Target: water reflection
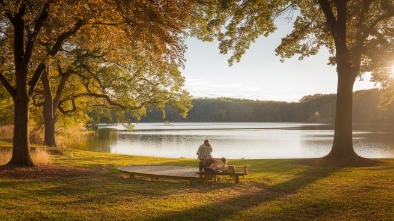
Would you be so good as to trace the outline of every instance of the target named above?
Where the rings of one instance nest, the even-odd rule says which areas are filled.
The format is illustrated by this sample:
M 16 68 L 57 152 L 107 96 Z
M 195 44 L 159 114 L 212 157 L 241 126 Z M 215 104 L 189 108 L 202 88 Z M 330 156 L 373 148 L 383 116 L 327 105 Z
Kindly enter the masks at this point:
M 85 150 L 97 152 L 106 152 L 110 153 L 111 152 L 111 148 L 112 146 L 116 146 L 117 142 L 119 139 L 119 134 L 116 130 L 108 129 L 99 129 L 89 134 L 85 135 L 82 137 L 75 138 L 66 145 L 69 146 L 69 147 L 82 150 Z
M 175 123 L 171 126 L 166 126 L 159 124 L 138 124 L 132 132 L 101 129 L 81 140 L 74 142 L 71 146 L 75 148 L 94 151 L 135 155 L 169 157 L 177 158 L 181 157 L 196 158 L 196 151 L 199 145 L 206 139 L 210 139 L 213 145 L 214 157 L 257 159 L 298 158 L 309 158 L 322 157 L 330 151 L 334 133 L 331 125 L 317 124 L 271 123 Z M 368 130 L 364 124 L 353 132 L 355 151 L 362 156 L 372 158 L 393 158 L 394 138 L 394 131 L 388 130 Z
M 362 156 L 373 158 L 390 158 L 394 157 L 394 136 L 393 138 L 394 133 L 388 132 L 376 132 L 374 133 L 369 133 L 355 134 L 354 137 L 355 137 L 354 142 L 355 151 Z

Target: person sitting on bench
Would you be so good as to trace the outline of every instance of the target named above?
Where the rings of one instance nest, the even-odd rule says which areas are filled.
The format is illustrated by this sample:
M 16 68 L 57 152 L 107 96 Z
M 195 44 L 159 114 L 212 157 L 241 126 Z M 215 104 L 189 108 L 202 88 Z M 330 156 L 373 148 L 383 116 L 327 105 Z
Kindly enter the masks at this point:
M 227 171 L 228 167 L 226 163 L 228 163 L 227 162 L 226 158 L 222 157 L 223 158 L 211 158 L 204 161 L 204 171 L 207 172 L 222 172 Z

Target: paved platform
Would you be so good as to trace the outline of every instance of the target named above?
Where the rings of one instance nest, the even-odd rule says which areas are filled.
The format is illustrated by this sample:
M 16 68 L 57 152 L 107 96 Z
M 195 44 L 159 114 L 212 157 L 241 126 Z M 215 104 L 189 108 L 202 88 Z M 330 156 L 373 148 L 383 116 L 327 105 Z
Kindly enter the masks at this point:
M 129 166 L 124 166 L 116 168 L 121 171 L 129 173 L 130 177 L 139 176 L 145 176 L 153 178 L 157 178 L 180 179 L 195 180 L 199 179 L 198 171 L 199 173 L 198 167 L 175 166 L 167 165 L 133 165 Z

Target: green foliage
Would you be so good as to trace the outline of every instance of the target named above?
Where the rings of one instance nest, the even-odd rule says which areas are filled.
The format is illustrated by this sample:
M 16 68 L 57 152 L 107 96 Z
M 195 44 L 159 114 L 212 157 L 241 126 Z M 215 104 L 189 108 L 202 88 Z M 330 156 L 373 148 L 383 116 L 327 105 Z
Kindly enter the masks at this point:
M 220 53 L 224 54 L 233 53 L 229 60 L 230 66 L 235 61 L 239 62 L 242 56 L 253 42 L 261 35 L 267 36 L 276 30 L 274 22 L 274 17 L 279 13 L 278 9 L 287 5 L 288 1 L 259 1 L 251 0 L 247 1 L 233 0 L 200 0 L 195 13 L 192 14 L 191 25 L 192 28 L 191 35 L 203 40 L 211 41 L 215 38 L 220 41 Z
M 28 154 L 29 147 L 27 123 L 31 100 L 38 107 L 43 106 L 44 118 L 39 116 L 41 109 L 34 109 L 33 123 L 38 125 L 44 121 L 46 128 L 52 130 L 54 122 L 58 121 L 58 128 L 63 128 L 73 123 L 77 124 L 85 120 L 86 114 L 93 105 L 122 108 L 138 118 L 144 114 L 145 107 L 149 105 L 161 109 L 168 103 L 179 109 L 185 116 L 190 106 L 190 96 L 183 88 L 184 79 L 180 74 L 179 68 L 183 67 L 185 47 L 184 41 L 186 37 L 185 28 L 192 2 L 180 0 L 171 2 L 163 1 L 127 1 L 123 0 L 59 1 L 44 0 L 36 1 L 27 0 L 9 1 L 0 1 L 0 82 L 15 101 L 19 107 L 14 109 L 24 114 L 15 114 L 15 125 L 22 139 L 17 139 L 13 150 L 21 152 L 19 159 L 12 158 L 13 163 L 30 165 Z M 56 145 L 51 135 L 47 145 Z M 67 116 L 58 117 L 59 111 Z M 46 130 L 44 134 L 55 134 Z
M 324 47 L 328 49 L 331 54 L 328 62 L 333 65 L 343 62 L 347 63 L 354 73 L 354 78 L 370 72 L 373 76 L 372 80 L 379 83 L 383 89 L 381 107 L 390 104 L 394 97 L 394 80 L 392 74 L 392 68 L 394 64 L 394 13 L 394 2 L 389 0 L 363 1 L 356 0 L 346 1 L 321 0 L 317 1 L 304 0 L 294 1 L 287 0 L 281 1 L 259 0 L 200 0 L 197 12 L 192 15 L 192 35 L 200 39 L 210 41 L 217 39 L 220 43 L 220 52 L 224 54 L 231 53 L 229 63 L 238 62 L 249 47 L 259 36 L 266 36 L 275 31 L 277 19 L 285 19 L 293 21 L 293 31 L 283 38 L 280 45 L 276 49 L 277 55 L 284 59 L 298 55 L 300 59 L 317 54 L 320 48 Z M 343 72 L 344 76 L 352 74 Z
M 4 87 L 0 87 L 0 126 L 12 125 L 13 123 L 13 111 L 14 109 L 12 100 L 11 96 L 7 93 Z
M 154 109 L 148 109 L 146 117 L 141 118 L 141 122 L 163 122 L 167 120 L 170 122 L 322 122 L 333 123 L 335 118 L 336 98 L 336 94 L 316 94 L 306 96 L 300 99 L 300 102 L 294 103 L 267 101 L 262 101 L 242 99 L 222 98 L 211 99 L 213 98 L 195 99 L 192 100 L 193 107 L 185 119 L 181 118 L 173 108 L 167 106 L 166 111 L 165 120 L 160 112 Z M 379 102 L 380 91 L 376 89 L 357 91 L 353 93 L 354 106 L 353 111 L 353 121 L 359 123 L 368 123 L 391 122 L 394 118 L 394 104 L 389 105 L 386 110 L 382 110 L 377 107 Z
M 84 110 L 88 113 L 91 106 L 101 106 L 110 109 L 117 109 L 117 113 L 127 111 L 129 115 L 139 118 L 144 114 L 145 106 L 150 105 L 161 110 L 165 104 L 170 104 L 179 109 L 185 116 L 190 106 L 189 94 L 181 88 L 185 82 L 178 69 L 182 65 L 184 48 L 183 39 L 183 33 L 186 11 L 179 11 L 189 8 L 188 4 L 182 5 L 168 4 L 158 9 L 156 5 L 145 2 L 132 2 L 114 1 L 110 7 L 107 2 L 95 1 L 92 6 L 99 12 L 88 12 L 100 14 L 90 18 L 85 18 L 87 23 L 81 26 L 78 33 L 71 36 L 65 40 L 62 52 L 55 55 L 45 63 L 50 71 L 49 85 L 43 84 L 36 90 L 35 103 L 41 105 L 47 100 L 53 99 L 54 107 L 58 107 L 61 113 L 69 115 L 73 112 Z M 56 29 L 61 24 L 65 25 L 67 21 L 63 21 L 59 24 L 47 24 L 52 28 Z M 53 98 L 44 93 L 45 87 L 50 88 Z M 121 121 L 120 115 L 114 119 L 107 119 L 108 122 Z M 141 24 L 131 29 L 136 22 Z M 113 8 L 117 4 L 125 7 Z M 171 21 L 167 20 L 167 16 L 171 16 Z M 111 11 L 121 10 L 116 14 Z M 150 13 L 156 14 L 161 17 L 154 16 Z M 53 115 L 58 116 L 56 110 Z M 161 48 L 165 45 L 166 49 Z
M 324 96 L 323 94 L 317 93 L 319 94 L 309 95 L 305 96 L 301 98 L 299 102 L 308 102 L 313 100 L 318 99 Z

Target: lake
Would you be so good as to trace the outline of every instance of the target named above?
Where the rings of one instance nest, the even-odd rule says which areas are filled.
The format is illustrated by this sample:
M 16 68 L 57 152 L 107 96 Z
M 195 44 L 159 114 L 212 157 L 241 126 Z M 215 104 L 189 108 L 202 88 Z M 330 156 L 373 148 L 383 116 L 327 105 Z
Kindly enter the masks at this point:
M 210 140 L 213 146 L 213 157 L 225 157 L 229 159 L 260 159 L 313 158 L 322 157 L 329 153 L 332 145 L 334 131 L 332 125 L 307 123 L 173 123 L 169 126 L 162 123 L 139 123 L 134 125 L 134 131 L 121 131 L 122 126 L 109 126 L 101 125 L 95 133 L 85 137 L 76 138 L 69 146 L 73 148 L 102 152 L 133 155 L 179 158 L 196 158 L 196 152 L 199 146 L 206 139 Z M 354 150 L 361 156 L 371 158 L 394 158 L 394 130 L 391 125 L 371 124 L 355 125 L 353 127 Z

